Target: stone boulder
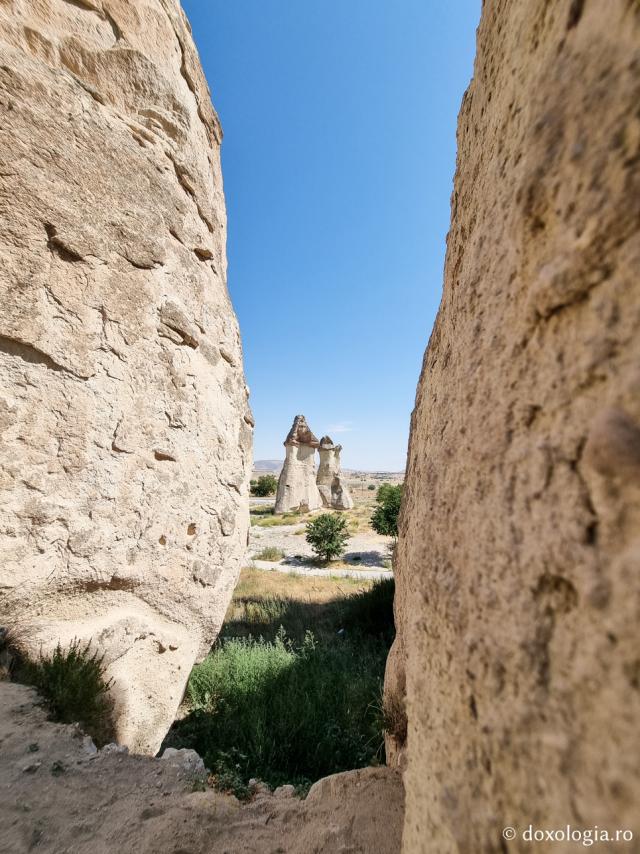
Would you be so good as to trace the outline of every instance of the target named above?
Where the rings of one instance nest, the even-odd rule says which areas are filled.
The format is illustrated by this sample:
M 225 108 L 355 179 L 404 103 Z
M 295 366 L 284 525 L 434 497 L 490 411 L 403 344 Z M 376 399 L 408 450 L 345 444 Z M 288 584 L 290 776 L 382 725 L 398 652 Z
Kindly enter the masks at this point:
M 335 445 L 329 436 L 323 436 L 319 444 L 319 455 L 320 459 L 316 481 L 324 506 L 339 510 L 347 510 L 353 508 L 353 502 L 346 486 L 342 480 L 340 462 L 341 445 Z
M 173 718 L 194 661 L 207 652 L 220 627 L 245 552 L 252 432 L 237 324 L 226 287 L 225 212 L 219 154 L 221 133 L 187 23 L 177 0 L 44 0 L 40 3 L 5 0 L 0 6 L 0 304 L 0 409 L 2 498 L 0 504 L 0 619 L 27 653 L 46 652 L 77 637 L 91 642 L 105 657 L 114 683 L 117 740 L 138 751 L 155 752 Z
M 306 511 L 314 510 L 322 507 L 322 500 L 316 484 L 315 459 L 315 451 L 320 444 L 310 429 L 303 415 L 297 415 L 285 440 L 286 457 L 279 478 L 274 512 L 281 513 L 295 510 Z
M 413 414 L 395 571 L 397 638 L 387 669 L 386 702 L 395 737 L 390 739 L 390 756 L 402 754 L 408 717 L 405 826 L 402 852 L 521 852 L 532 848 L 520 835 L 527 828 L 628 828 L 638 836 L 640 679 L 640 159 L 640 5 L 626 1 L 532 3 L 525 0 L 487 0 L 483 4 L 473 82 L 464 96 L 458 126 L 458 155 L 441 306 L 426 354 Z M 516 829 L 514 841 L 502 839 L 505 825 Z M 547 845 L 549 851 L 576 847 L 566 842 Z

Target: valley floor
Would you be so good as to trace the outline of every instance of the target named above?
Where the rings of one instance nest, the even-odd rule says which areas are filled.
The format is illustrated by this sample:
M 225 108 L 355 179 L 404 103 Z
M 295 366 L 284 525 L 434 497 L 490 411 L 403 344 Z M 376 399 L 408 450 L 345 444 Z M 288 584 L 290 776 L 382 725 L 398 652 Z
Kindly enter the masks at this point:
M 375 492 L 351 487 L 354 506 L 352 510 L 340 512 L 348 522 L 350 536 L 343 554 L 327 566 L 315 560 L 311 546 L 306 541 L 305 532 L 306 523 L 319 513 L 332 511 L 322 510 L 307 514 L 287 513 L 279 516 L 273 515 L 273 499 L 252 499 L 249 550 L 252 565 L 259 569 L 275 569 L 286 572 L 293 571 L 321 576 L 334 574 L 338 577 L 371 578 L 392 576 L 391 558 L 393 542 L 390 537 L 378 534 L 371 528 L 370 518 L 375 506 Z M 260 558 L 265 550 L 277 550 L 283 555 L 279 561 L 265 561 Z

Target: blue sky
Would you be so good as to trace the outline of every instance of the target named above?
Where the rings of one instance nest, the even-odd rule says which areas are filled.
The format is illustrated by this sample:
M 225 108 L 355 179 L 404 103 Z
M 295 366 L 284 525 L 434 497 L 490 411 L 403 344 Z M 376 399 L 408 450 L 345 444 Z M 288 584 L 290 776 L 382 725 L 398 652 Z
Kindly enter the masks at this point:
M 404 468 L 410 416 L 422 359 L 439 302 L 455 157 L 455 124 L 462 96 L 471 76 L 481 0 L 183 0 L 224 131 L 222 155 L 228 218 L 229 289 L 240 323 L 247 376 L 256 423 L 255 459 L 283 458 L 282 443 L 295 414 L 303 413 L 318 436 L 327 432 L 343 446 L 342 464 L 347 468 L 398 470 Z

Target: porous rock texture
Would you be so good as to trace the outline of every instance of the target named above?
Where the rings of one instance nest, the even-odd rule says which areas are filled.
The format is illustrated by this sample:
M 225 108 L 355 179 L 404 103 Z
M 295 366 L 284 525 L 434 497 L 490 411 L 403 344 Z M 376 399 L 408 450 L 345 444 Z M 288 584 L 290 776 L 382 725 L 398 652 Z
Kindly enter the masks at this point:
M 1 618 L 31 655 L 79 636 L 105 654 L 114 683 L 118 739 L 136 750 L 155 752 L 173 717 L 194 659 L 207 651 L 218 630 L 244 554 L 248 528 L 247 497 L 252 425 L 242 367 L 239 334 L 226 286 L 225 213 L 219 154 L 221 133 L 186 20 L 177 0 L 1 0 L 0 11 L 0 409 L 1 450 L 0 559 Z
M 335 445 L 329 436 L 322 436 L 319 445 L 319 463 L 316 481 L 321 497 L 324 506 L 339 510 L 345 510 L 353 508 L 353 502 L 346 485 L 342 480 L 341 473 L 340 456 L 342 445 Z
M 315 451 L 320 444 L 310 429 L 303 415 L 296 415 L 292 426 L 285 440 L 286 457 L 279 477 L 275 505 L 275 512 L 280 513 L 296 510 L 314 510 L 322 507 L 322 499 L 316 484 Z
M 520 834 L 527 828 L 630 828 L 638 839 L 640 674 L 640 244 L 640 6 L 630 0 L 556 0 L 537 4 L 522 0 L 484 0 L 473 80 L 463 100 L 458 127 L 458 154 L 442 303 L 426 354 L 414 410 L 396 564 L 398 637 L 387 669 L 386 700 L 398 738 L 389 740 L 391 758 L 402 748 L 404 686 L 408 721 L 404 852 L 508 852 L 531 850 Z M 552 842 L 535 846 L 545 851 L 567 850 L 575 845 Z M 517 829 L 514 841 L 503 838 L 503 826 Z
M 262 785 L 252 802 L 243 805 L 233 797 L 204 787 L 196 753 L 182 750 L 161 758 L 132 756 L 108 746 L 99 752 L 77 727 L 48 722 L 32 688 L 0 681 L 0 773 L 3 795 L 0 799 L 0 854 L 24 854 L 28 852 L 88 854 L 187 854 L 348 854 L 398 854 L 402 829 L 403 791 L 400 775 L 391 768 L 373 767 L 336 774 L 315 782 L 305 800 L 293 796 L 293 786 L 283 786 L 270 793 Z

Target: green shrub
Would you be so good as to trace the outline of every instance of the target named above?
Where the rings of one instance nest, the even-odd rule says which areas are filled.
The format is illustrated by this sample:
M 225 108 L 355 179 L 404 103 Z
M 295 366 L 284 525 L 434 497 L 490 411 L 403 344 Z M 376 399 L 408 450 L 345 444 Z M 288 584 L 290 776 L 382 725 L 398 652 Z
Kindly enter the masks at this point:
M 17 669 L 16 680 L 35 686 L 42 697 L 52 719 L 62 723 L 78 723 L 99 747 L 111 740 L 113 735 L 112 710 L 113 704 L 108 692 L 113 681 L 106 679 L 103 657 L 91 651 L 90 642 L 85 645 L 75 638 L 66 651 L 59 643 L 50 657 L 42 655 L 35 661 L 23 660 Z
M 370 491 L 374 491 L 376 487 L 375 486 L 374 484 L 369 484 L 367 488 Z
M 390 484 L 384 484 L 378 488 L 376 499 L 377 505 L 371 517 L 371 526 L 378 534 L 391 536 L 395 539 L 398 535 L 398 519 L 401 503 L 403 486 L 400 484 L 396 485 Z
M 276 491 L 278 482 L 276 478 L 273 474 L 265 474 L 267 475 L 262 475 L 255 481 L 251 481 L 250 490 L 251 494 L 258 497 L 266 497 L 275 493 Z
M 284 557 L 284 554 L 282 550 L 274 546 L 270 546 L 264 548 L 261 552 L 255 555 L 253 559 L 259 560 L 275 562 L 281 561 Z
M 312 546 L 313 550 L 319 558 L 327 562 L 338 556 L 344 551 L 349 535 L 347 521 L 344 517 L 336 513 L 331 514 L 326 513 L 318 516 L 308 523 L 306 527 L 306 541 Z

